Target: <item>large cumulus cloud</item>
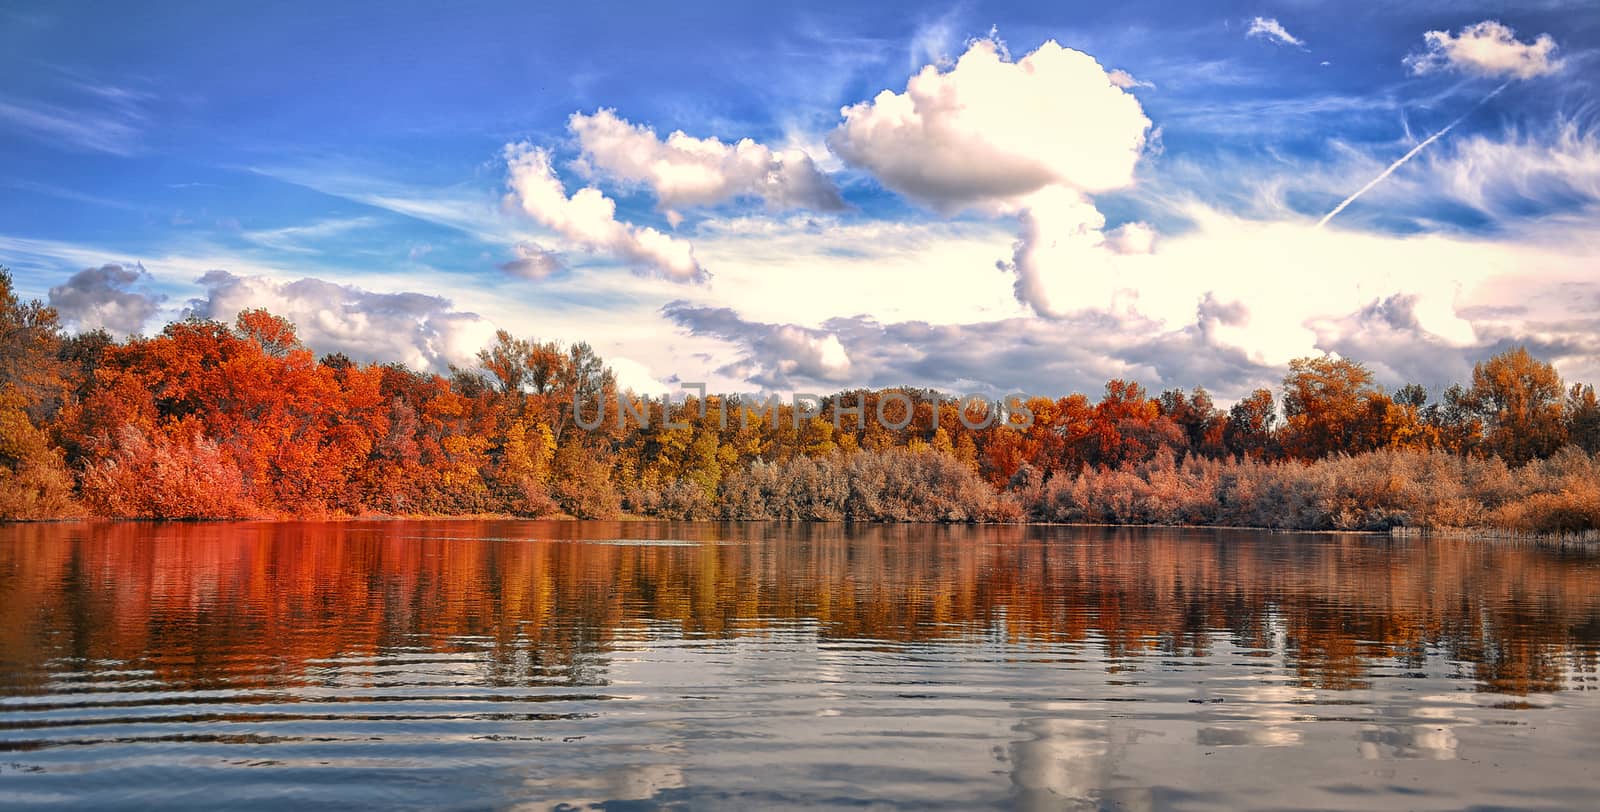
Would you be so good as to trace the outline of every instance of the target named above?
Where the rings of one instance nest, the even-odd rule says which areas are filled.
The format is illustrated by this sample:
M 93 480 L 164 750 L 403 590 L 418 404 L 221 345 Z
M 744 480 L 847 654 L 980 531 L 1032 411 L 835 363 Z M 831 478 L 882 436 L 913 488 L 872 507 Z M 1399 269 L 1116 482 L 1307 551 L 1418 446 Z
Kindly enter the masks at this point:
M 317 352 L 342 352 L 358 361 L 400 362 L 417 369 L 446 373 L 451 365 L 470 365 L 477 351 L 487 345 L 494 333 L 494 324 L 476 314 L 457 310 L 448 298 L 411 292 L 381 293 L 313 278 L 286 281 L 264 276 L 245 276 L 213 269 L 198 280 L 206 294 L 188 302 L 191 316 L 230 322 L 241 311 L 260 307 L 295 323 L 301 340 Z
M 842 109 L 843 121 L 829 138 L 830 147 L 847 162 L 867 170 L 888 187 L 946 214 L 968 209 L 994 213 L 1020 213 L 1022 221 L 1016 248 L 1005 268 L 1016 275 L 1016 298 L 1042 316 L 1060 316 L 1080 306 L 1070 298 L 1053 297 L 1049 277 L 1075 278 L 1096 272 L 1105 255 L 1120 249 L 1148 250 L 1147 233 L 1130 240 L 1104 234 L 1105 219 L 1092 201 L 1092 195 L 1131 187 L 1151 123 L 1121 76 L 1110 73 L 1091 56 L 1049 41 L 1015 62 L 998 41 L 981 38 L 946 71 L 932 64 L 910 79 L 904 92 L 883 91 L 871 100 Z
M 715 371 L 719 374 L 740 379 L 769 390 L 787 390 L 806 385 L 840 386 L 851 381 L 856 372 L 838 335 L 828 330 L 818 330 L 791 324 L 770 324 L 746 320 L 730 308 L 699 306 L 676 300 L 662 308 L 665 315 L 693 335 L 714 337 L 735 344 L 739 358 Z
M 104 329 L 119 335 L 138 333 L 159 310 L 166 296 L 139 290 L 137 286 L 149 280 L 149 275 L 140 264 L 127 265 L 111 263 L 77 272 L 64 283 L 49 289 L 49 302 L 58 312 L 65 324 L 80 330 Z
M 580 168 L 623 182 L 647 185 L 674 218 L 680 208 L 712 205 L 736 198 L 756 198 L 773 210 L 800 208 L 823 211 L 843 209 L 839 192 L 806 152 L 798 149 L 776 150 L 746 137 L 730 145 L 715 138 L 697 138 L 675 130 L 663 140 L 651 128 L 626 121 L 607 108 L 588 115 L 577 113 L 569 118 L 569 129 L 577 138 L 581 149 Z
M 595 187 L 585 187 L 569 196 L 553 167 L 549 151 L 525 143 L 507 146 L 505 154 L 509 172 L 510 201 L 536 220 L 583 249 L 610 255 L 628 264 L 637 272 L 683 282 L 701 282 L 708 276 L 696 258 L 691 244 L 653 228 L 626 223 L 616 219 L 616 203 Z
M 733 345 L 739 359 L 716 371 L 765 390 L 830 390 L 857 385 L 880 387 L 923 385 L 954 392 L 1002 393 L 1019 391 L 1050 396 L 1076 391 L 1097 392 L 1111 377 L 1134 378 L 1149 386 L 1207 386 L 1226 395 L 1270 383 L 1278 373 L 1239 350 L 1213 345 L 1194 324 L 1172 330 L 1133 314 L 1086 311 L 1067 319 L 1048 321 L 1022 317 L 958 324 L 938 324 L 922 321 L 884 323 L 866 316 L 833 318 L 818 327 L 747 320 L 731 309 L 675 302 L 664 309 L 665 315 L 689 335 L 719 338 Z
M 996 40 L 977 39 L 948 71 L 931 64 L 909 80 L 904 92 L 881 91 L 874 99 L 842 109 L 843 121 L 829 138 L 829 146 L 847 162 L 869 170 L 888 187 L 943 211 L 983 204 L 1013 205 L 1029 194 L 1057 184 L 1089 194 L 1129 186 L 1150 125 L 1137 99 L 1120 87 L 1093 57 L 1050 41 L 1013 63 Z
M 1290 358 L 1331 352 L 1367 362 L 1387 387 L 1415 381 L 1435 388 L 1468 377 L 1472 363 L 1517 343 L 1554 362 L 1569 381 L 1600 379 L 1600 326 L 1593 315 L 1600 299 L 1592 268 L 1600 256 L 1584 231 L 1551 224 L 1515 242 L 1457 235 L 1352 233 L 1316 229 L 1309 221 L 1249 220 L 1194 204 L 1183 204 L 1189 230 L 1169 237 L 1155 254 L 1108 254 L 1102 270 L 1074 284 L 1070 292 L 1085 304 L 1052 320 L 973 310 L 944 322 L 882 310 L 840 319 L 812 311 L 801 317 L 764 305 L 759 292 L 710 302 L 668 306 L 664 315 L 687 335 L 726 342 L 737 361 L 718 371 L 763 388 L 918 385 L 977 391 L 1096 392 L 1108 377 L 1131 377 L 1152 388 L 1203 384 L 1224 400 L 1277 382 Z M 823 341 L 839 344 L 833 357 L 849 361 L 816 372 Z M 929 269 L 941 266 L 940 247 L 923 253 Z M 784 346 L 775 339 L 786 334 L 807 338 Z M 1004 278 L 992 274 L 992 286 L 1004 287 Z

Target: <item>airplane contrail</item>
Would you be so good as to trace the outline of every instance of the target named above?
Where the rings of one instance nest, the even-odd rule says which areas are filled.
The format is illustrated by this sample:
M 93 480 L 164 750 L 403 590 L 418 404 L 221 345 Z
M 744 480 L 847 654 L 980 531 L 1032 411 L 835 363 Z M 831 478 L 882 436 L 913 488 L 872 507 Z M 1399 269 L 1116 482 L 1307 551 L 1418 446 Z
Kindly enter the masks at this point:
M 1482 106 L 1501 92 L 1510 84 L 1509 80 L 1492 91 L 1465 113 L 1421 142 L 1389 166 L 1382 172 L 1331 210 L 1317 223 L 1316 228 L 1320 229 L 1362 195 L 1373 188 L 1432 143 L 1450 131 Z

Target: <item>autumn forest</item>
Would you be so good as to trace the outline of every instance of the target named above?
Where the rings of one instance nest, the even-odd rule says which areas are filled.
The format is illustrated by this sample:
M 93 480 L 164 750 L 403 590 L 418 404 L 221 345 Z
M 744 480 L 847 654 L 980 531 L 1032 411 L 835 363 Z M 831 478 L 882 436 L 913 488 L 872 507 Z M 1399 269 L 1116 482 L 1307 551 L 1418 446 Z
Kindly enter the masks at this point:
M 1553 366 L 1516 347 L 1480 362 L 1468 381 L 1434 397 L 1420 384 L 1386 392 L 1359 361 L 1329 356 L 1292 361 L 1280 391 L 1258 390 L 1221 410 L 1203 388 L 1152 393 L 1133 381 L 1111 380 L 1097 400 L 1083 394 L 1027 400 L 1030 425 L 982 427 L 992 404 L 941 400 L 925 390 L 851 391 L 824 398 L 816 415 L 694 396 L 669 405 L 619 392 L 612 374 L 588 345 L 530 341 L 501 332 L 473 366 L 444 375 L 314 353 L 297 339 L 294 325 L 263 310 L 241 312 L 233 324 L 188 319 L 121 342 L 102 330 L 68 335 L 49 306 L 18 300 L 9 275 L 0 274 L 0 518 L 206 518 L 387 515 L 652 516 L 667 518 L 1233 525 L 1309 529 L 1472 528 L 1519 533 L 1585 532 L 1600 527 L 1600 409 L 1592 385 L 1564 384 Z M 620 398 L 647 416 L 643 424 L 608 417 L 593 431 L 575 425 L 572 403 L 617 404 Z M 883 404 L 891 425 L 872 418 L 888 392 L 902 393 Z

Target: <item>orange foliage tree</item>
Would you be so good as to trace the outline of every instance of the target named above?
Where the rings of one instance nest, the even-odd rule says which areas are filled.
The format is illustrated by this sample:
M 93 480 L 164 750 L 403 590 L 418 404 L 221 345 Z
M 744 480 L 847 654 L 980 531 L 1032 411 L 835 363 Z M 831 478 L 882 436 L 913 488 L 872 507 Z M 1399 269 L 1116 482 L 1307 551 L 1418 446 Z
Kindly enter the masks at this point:
M 0 271 L 0 518 L 40 518 L 90 510 L 100 515 L 160 518 L 390 514 L 494 514 L 611 517 L 625 510 L 687 516 L 718 515 L 1004 517 L 1031 503 L 1040 517 L 1127 516 L 1130 495 L 1145 489 L 1171 504 L 1145 511 L 1151 516 L 1201 516 L 1200 506 L 1172 502 L 1187 476 L 1199 492 L 1222 493 L 1226 483 L 1278 481 L 1252 466 L 1388 449 L 1498 455 L 1512 464 L 1549 457 L 1568 439 L 1591 453 L 1600 445 L 1600 411 L 1592 387 L 1564 387 L 1553 368 L 1516 349 L 1478 365 L 1470 389 L 1453 387 L 1433 402 L 1419 385 L 1385 393 L 1361 363 L 1333 357 L 1296 359 L 1283 381 L 1281 426 L 1274 393 L 1261 388 L 1221 410 L 1203 387 L 1151 395 L 1137 381 L 1112 379 L 1098 401 L 1081 394 L 998 403 L 911 388 L 838 392 L 798 412 L 794 403 L 708 395 L 669 403 L 619 392 L 614 375 L 590 346 L 523 339 L 501 330 L 472 366 L 444 375 L 330 355 L 315 357 L 289 321 L 258 309 L 241 312 L 232 324 L 194 319 L 171 323 L 154 336 L 118 341 L 101 331 L 66 337 L 49 307 L 16 299 L 8 276 Z M 910 506 L 909 471 L 931 477 L 926 506 Z M 597 428 L 578 427 L 574 402 L 587 418 L 606 412 Z M 761 498 L 790 501 L 781 511 L 753 504 Z M 1243 466 L 1224 477 L 1211 460 Z M 1587 506 L 1582 489 L 1558 498 Z M 839 482 L 879 492 L 838 493 Z M 1271 493 L 1228 496 L 1270 503 Z

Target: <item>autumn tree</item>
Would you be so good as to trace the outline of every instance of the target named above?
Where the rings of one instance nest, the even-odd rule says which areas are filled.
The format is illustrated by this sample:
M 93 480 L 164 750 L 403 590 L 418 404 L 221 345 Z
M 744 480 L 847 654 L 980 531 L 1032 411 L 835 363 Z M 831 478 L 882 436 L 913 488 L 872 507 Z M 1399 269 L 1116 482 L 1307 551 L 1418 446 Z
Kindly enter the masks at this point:
M 1106 384 L 1104 395 L 1093 411 L 1091 433 L 1080 446 L 1088 463 L 1112 468 L 1126 463 L 1146 460 L 1162 447 L 1182 447 L 1185 441 L 1182 429 L 1170 419 L 1162 415 L 1158 403 L 1148 397 L 1144 388 L 1136 383 L 1114 378 Z
M 1471 405 L 1487 424 L 1486 443 L 1488 450 L 1514 465 L 1550 455 L 1566 441 L 1566 426 L 1562 414 L 1564 389 L 1560 378 L 1553 366 L 1532 357 L 1523 346 L 1500 353 L 1474 366 L 1469 396 Z
M 1297 358 L 1290 362 L 1290 371 L 1283 381 L 1283 408 L 1285 417 L 1284 446 L 1289 454 L 1304 459 L 1316 459 L 1336 452 L 1352 450 L 1361 435 L 1363 423 L 1373 412 L 1368 398 L 1374 393 L 1371 372 L 1358 362 L 1331 356 Z
M 1597 399 L 1593 385 L 1573 384 L 1567 394 L 1566 406 L 1567 434 L 1568 441 L 1588 453 L 1593 454 L 1600 450 L 1600 404 Z
M 615 377 L 591 347 L 497 335 L 472 366 L 438 374 L 393 364 L 363 364 L 335 351 L 316 360 L 289 321 L 260 310 L 245 310 L 231 323 L 190 318 L 120 342 L 101 330 L 64 337 L 49 307 L 19 301 L 0 273 L 0 518 L 60 515 L 83 505 L 100 515 L 159 518 L 384 513 L 615 516 L 623 506 L 658 516 L 697 517 L 1008 519 L 1026 505 L 1036 518 L 1209 521 L 1239 499 L 1269 499 L 1298 488 L 1315 506 L 1348 500 L 1339 489 L 1370 486 L 1378 496 L 1395 493 L 1393 467 L 1425 449 L 1501 454 L 1514 463 L 1551 454 L 1564 438 L 1592 452 L 1600 445 L 1600 406 L 1591 387 L 1563 389 L 1552 368 L 1518 351 L 1479 364 L 1471 388 L 1451 387 L 1435 402 L 1416 384 L 1385 394 L 1361 364 L 1337 358 L 1297 359 L 1284 381 L 1284 426 L 1280 429 L 1272 391 L 1256 390 L 1222 413 L 1204 389 L 1169 390 L 1154 398 L 1132 381 L 1112 380 L 1097 403 L 1082 394 L 1027 400 L 1031 421 L 1013 421 L 1020 408 L 957 400 L 928 389 L 852 390 L 820 399 L 817 413 L 782 401 L 708 395 L 674 402 L 629 400 L 648 414 L 647 425 L 622 423 Z M 1526 506 L 1500 509 L 1505 527 L 1580 526 L 1586 514 L 1585 458 L 1569 451 L 1557 468 L 1579 485 L 1533 495 Z M 1286 449 L 1299 458 L 1391 448 L 1397 451 L 1321 463 L 1334 481 L 1300 466 L 1245 465 L 1205 459 L 1226 454 L 1274 461 Z M 1337 526 L 1383 526 L 1400 508 L 1386 504 L 1338 513 Z M 1470 505 L 1448 499 L 1451 521 L 1472 520 Z M 604 407 L 607 417 L 591 429 L 576 425 L 574 401 L 588 422 Z M 1328 519 L 1300 516 L 1293 526 L 1318 526 Z M 1515 476 L 1556 476 L 1533 465 Z M 1462 465 L 1497 466 L 1498 461 L 1456 460 Z
M 1204 387 L 1196 387 L 1189 396 L 1180 389 L 1173 389 L 1163 392 L 1158 402 L 1161 413 L 1183 430 L 1189 452 L 1205 456 L 1217 456 L 1223 453 L 1226 416 L 1216 408 L 1210 395 Z
M 17 297 L 9 270 L 0 265 L 0 387 L 10 388 L 21 400 L 21 406 L 35 426 L 42 426 L 61 404 L 67 385 L 66 371 L 58 356 L 62 338 L 56 310 L 38 300 L 23 301 Z
M 1453 384 L 1445 390 L 1440 400 L 1426 405 L 1422 412 L 1423 419 L 1427 424 L 1437 446 L 1454 454 L 1477 454 L 1482 444 L 1483 424 L 1467 390 L 1458 384 Z
M 1255 459 L 1269 458 L 1276 455 L 1276 441 L 1275 432 L 1277 417 L 1275 402 L 1272 392 L 1266 389 L 1258 389 L 1236 402 L 1229 410 L 1224 431 L 1224 443 L 1229 453 Z
M 73 512 L 72 483 L 62 452 L 50 439 L 45 429 L 69 390 L 65 366 L 58 360 L 61 338 L 55 310 L 36 300 L 23 302 L 15 295 L 11 275 L 0 267 L 0 519 L 49 518 Z
M 246 517 L 258 513 L 260 509 L 248 498 L 241 472 L 231 455 L 214 442 L 202 436 L 194 425 L 148 434 L 132 425 L 123 427 L 112 452 L 88 465 L 83 475 L 83 494 L 98 515 L 122 518 L 175 519 L 209 519 Z
M 1405 394 L 1406 400 L 1397 400 L 1380 391 L 1371 391 L 1365 396 L 1362 410 L 1349 435 L 1348 444 L 1343 450 L 1347 453 L 1358 453 L 1386 448 L 1424 449 L 1430 446 L 1430 433 L 1418 410 L 1409 400 L 1415 395 L 1411 391 Z
M 493 344 L 477 353 L 478 363 L 491 377 L 499 393 L 512 396 L 519 400 L 524 393 L 524 386 L 533 373 L 535 347 L 529 340 L 515 338 L 506 330 L 498 330 Z
M 274 315 L 263 309 L 252 309 L 240 312 L 236 319 L 236 328 L 241 338 L 255 343 L 263 353 L 273 358 L 284 359 L 292 352 L 305 349 L 299 340 L 295 326 L 286 319 Z
M 1395 392 L 1391 399 L 1397 404 L 1417 410 L 1422 410 L 1428 402 L 1428 393 L 1426 388 L 1420 384 L 1412 383 L 1403 386 Z
M 32 423 L 25 410 L 26 401 L 13 386 L 0 386 L 0 520 L 57 518 L 77 512 L 72 494 L 73 480 L 65 464 L 62 452 L 52 444 L 46 434 Z

